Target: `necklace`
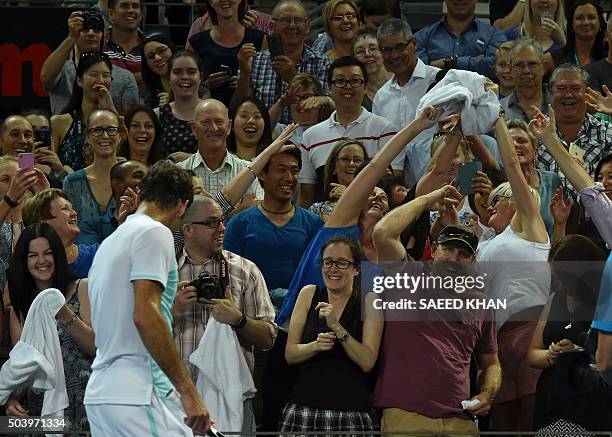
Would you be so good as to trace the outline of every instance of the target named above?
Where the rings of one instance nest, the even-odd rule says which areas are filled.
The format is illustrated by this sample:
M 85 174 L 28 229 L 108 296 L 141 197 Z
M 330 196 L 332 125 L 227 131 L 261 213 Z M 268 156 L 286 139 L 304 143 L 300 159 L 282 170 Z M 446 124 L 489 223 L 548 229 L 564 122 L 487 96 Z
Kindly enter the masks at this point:
M 269 213 L 279 215 L 286 214 L 290 212 L 294 209 L 294 204 L 292 203 L 290 208 L 288 210 L 279 212 L 268 210 L 270 209 L 265 208 L 265 207 L 262 202 L 259 206 L 265 211 Z

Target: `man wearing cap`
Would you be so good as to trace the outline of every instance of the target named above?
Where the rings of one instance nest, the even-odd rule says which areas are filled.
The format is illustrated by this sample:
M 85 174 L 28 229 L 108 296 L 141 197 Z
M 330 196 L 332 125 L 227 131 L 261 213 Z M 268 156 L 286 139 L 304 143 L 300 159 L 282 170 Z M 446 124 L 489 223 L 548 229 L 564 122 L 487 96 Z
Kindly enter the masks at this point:
M 375 406 L 383 409 L 382 432 L 418 432 L 434 433 L 478 432 L 473 417 L 488 414 L 501 382 L 501 369 L 499 365 L 494 317 L 490 311 L 468 319 L 459 312 L 453 313 L 460 318 L 445 317 L 437 308 L 416 312 L 386 311 L 386 323 L 380 371 L 376 387 L 374 401 Z M 398 271 L 407 272 L 414 277 L 450 276 L 456 278 L 458 274 L 472 274 L 478 239 L 469 228 L 461 226 L 446 226 L 433 244 L 433 264 L 428 266 L 414 260 L 408 255 L 400 237 L 403 231 L 423 213 L 429 210 L 451 207 L 461 195 L 453 186 L 446 186 L 392 210 L 374 228 L 374 239 L 379 262 L 392 267 L 393 275 Z M 414 297 L 436 298 L 443 296 L 459 301 L 464 297 L 485 296 L 481 291 L 456 289 L 442 291 L 421 286 L 410 291 L 400 290 L 402 297 Z M 471 397 L 469 371 L 472 352 L 476 352 L 480 374 L 479 394 Z

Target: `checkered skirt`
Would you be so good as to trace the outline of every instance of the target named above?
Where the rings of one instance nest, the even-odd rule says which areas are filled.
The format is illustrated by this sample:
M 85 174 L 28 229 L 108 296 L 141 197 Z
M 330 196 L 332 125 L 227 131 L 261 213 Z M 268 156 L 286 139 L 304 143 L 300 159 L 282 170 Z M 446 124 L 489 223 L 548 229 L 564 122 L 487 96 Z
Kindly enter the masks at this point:
M 362 432 L 373 431 L 373 425 L 371 417 L 367 412 L 351 411 L 340 411 L 311 408 L 294 404 L 287 404 L 283 411 L 283 414 L 279 426 L 280 432 L 315 431 L 342 432 Z

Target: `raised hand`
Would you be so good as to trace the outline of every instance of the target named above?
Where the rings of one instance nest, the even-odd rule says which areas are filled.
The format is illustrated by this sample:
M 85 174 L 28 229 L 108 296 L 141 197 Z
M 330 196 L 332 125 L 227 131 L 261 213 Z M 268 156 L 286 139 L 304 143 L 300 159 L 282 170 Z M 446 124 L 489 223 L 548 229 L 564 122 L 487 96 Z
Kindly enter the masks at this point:
M 550 104 L 549 106 L 549 117 L 546 117 L 536 106 L 532 106 L 534 117 L 529 124 L 529 128 L 535 137 L 543 143 L 546 144 L 558 139 L 556 131 L 556 122 L 554 110 Z
M 604 95 L 601 94 L 589 87 L 587 89 L 586 98 L 586 102 L 588 107 L 596 112 L 605 113 L 603 114 L 612 115 L 612 94 L 606 85 L 603 85 L 602 88 Z
M 566 199 L 564 197 L 564 192 L 563 187 L 559 186 L 555 192 L 551 200 L 550 208 L 555 224 L 565 224 L 567 221 L 572 209 L 573 203 L 573 199 L 570 197 Z
M 250 72 L 251 70 L 252 61 L 256 53 L 256 46 L 252 43 L 249 43 L 242 45 L 237 56 L 237 57 L 241 72 L 242 75 L 245 72 Z

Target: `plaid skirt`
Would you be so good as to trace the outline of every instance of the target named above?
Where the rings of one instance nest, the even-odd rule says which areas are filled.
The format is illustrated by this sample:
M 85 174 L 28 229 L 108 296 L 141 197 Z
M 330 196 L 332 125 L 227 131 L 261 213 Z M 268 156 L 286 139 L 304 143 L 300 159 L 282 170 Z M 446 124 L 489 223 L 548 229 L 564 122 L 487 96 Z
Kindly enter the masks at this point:
M 294 404 L 287 404 L 284 409 L 281 420 L 279 424 L 279 430 L 281 433 L 301 431 L 304 432 L 322 431 L 333 432 L 364 432 L 373 431 L 373 425 L 371 417 L 367 412 L 326 410 L 322 409 L 311 408 Z

